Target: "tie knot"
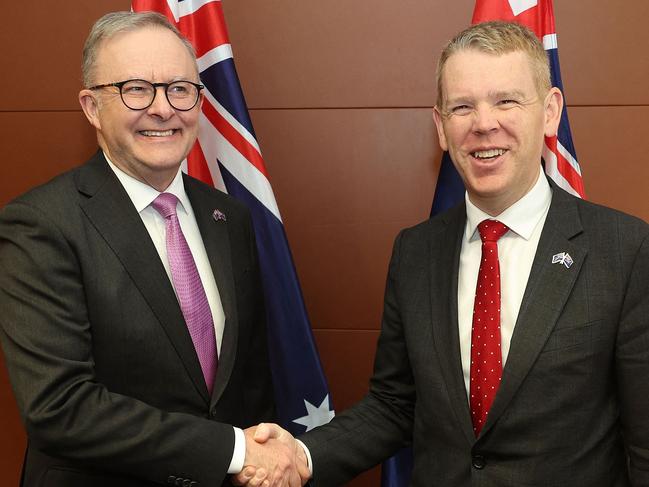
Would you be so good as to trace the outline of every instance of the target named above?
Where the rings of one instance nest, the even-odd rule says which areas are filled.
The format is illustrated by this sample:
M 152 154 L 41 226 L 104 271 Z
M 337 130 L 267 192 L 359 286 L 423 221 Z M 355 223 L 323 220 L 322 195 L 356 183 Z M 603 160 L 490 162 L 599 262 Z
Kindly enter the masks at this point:
M 482 221 L 478 226 L 478 228 L 481 238 L 482 242 L 490 241 L 491 242 L 497 242 L 509 229 L 506 225 L 496 220 L 491 220 L 487 219 Z
M 178 198 L 174 195 L 170 193 L 161 193 L 151 204 L 153 207 L 163 218 L 167 219 L 172 216 L 176 214 L 176 209 Z

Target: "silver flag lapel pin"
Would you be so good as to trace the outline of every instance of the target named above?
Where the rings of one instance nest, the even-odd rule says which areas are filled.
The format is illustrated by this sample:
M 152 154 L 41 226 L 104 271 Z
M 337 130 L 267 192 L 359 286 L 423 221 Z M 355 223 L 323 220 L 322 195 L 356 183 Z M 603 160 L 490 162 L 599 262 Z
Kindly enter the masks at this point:
M 556 264 L 557 263 L 565 265 L 566 268 L 570 268 L 574 262 L 571 256 L 566 252 L 562 252 L 552 256 L 552 264 Z
M 219 221 L 221 221 L 226 222 L 227 220 L 226 216 L 224 213 L 217 209 L 215 209 L 212 215 L 214 220 L 218 222 Z

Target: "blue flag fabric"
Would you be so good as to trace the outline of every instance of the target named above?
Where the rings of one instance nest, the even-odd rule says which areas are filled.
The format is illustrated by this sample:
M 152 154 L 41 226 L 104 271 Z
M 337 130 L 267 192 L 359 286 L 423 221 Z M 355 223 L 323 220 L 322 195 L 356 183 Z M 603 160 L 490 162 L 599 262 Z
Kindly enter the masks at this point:
M 461 178 L 454 166 L 448 152 L 444 152 L 442 158 L 431 211 L 431 217 L 437 214 L 447 210 L 457 205 L 463 200 L 465 192 L 465 188 Z
M 333 417 L 326 380 L 322 371 L 303 300 L 283 226 L 266 207 L 257 200 L 225 167 L 221 166 L 221 173 L 229 193 L 247 204 L 251 211 L 256 236 L 268 318 L 269 352 L 275 391 L 275 398 L 280 424 L 294 435 L 300 434 L 328 421 Z

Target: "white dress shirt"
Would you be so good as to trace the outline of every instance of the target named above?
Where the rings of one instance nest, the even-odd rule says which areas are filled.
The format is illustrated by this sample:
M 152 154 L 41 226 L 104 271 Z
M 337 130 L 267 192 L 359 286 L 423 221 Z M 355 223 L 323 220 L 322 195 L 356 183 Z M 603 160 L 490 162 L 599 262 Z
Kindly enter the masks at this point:
M 177 213 L 179 223 L 193 257 L 203 286 L 207 297 L 213 320 L 218 354 L 220 354 L 225 323 L 225 317 L 218 289 L 207 254 L 190 201 L 185 191 L 180 168 L 175 177 L 165 191 L 174 195 L 178 198 Z M 104 157 L 122 185 L 139 214 L 152 240 L 167 273 L 169 280 L 173 287 L 173 282 L 167 256 L 166 241 L 166 225 L 163 217 L 150 205 L 161 192 L 148 185 L 132 177 L 113 164 L 104 152 Z M 245 458 L 245 437 L 242 430 L 235 427 L 235 447 L 231 464 L 228 473 L 237 473 L 242 470 Z
M 508 226 L 510 230 L 498 240 L 498 248 L 501 282 L 501 347 L 503 369 L 505 366 L 514 329 L 538 244 L 551 202 L 552 192 L 541 168 L 539 178 L 531 190 L 519 200 L 497 216 L 493 217 L 482 211 L 471 202 L 467 193 L 465 197 L 467 216 L 460 257 L 458 284 L 458 319 L 461 359 L 468 400 L 469 395 L 471 335 L 474 300 L 482 245 L 477 227 L 480 222 L 486 219 L 498 220 Z

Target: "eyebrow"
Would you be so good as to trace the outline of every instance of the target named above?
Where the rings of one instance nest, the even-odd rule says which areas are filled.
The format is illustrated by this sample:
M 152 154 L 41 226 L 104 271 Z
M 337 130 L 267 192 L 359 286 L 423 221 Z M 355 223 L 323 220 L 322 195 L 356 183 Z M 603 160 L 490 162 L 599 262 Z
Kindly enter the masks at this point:
M 523 100 L 527 99 L 525 94 L 520 90 L 513 90 L 491 91 L 487 93 L 487 98 L 491 100 L 514 99 L 519 100 Z M 455 98 L 447 98 L 444 102 L 442 108 L 444 110 L 448 110 L 448 107 L 452 105 L 457 105 L 470 104 L 474 103 L 474 97 L 468 96 L 459 96 Z
M 517 99 L 525 98 L 525 94 L 519 90 L 506 90 L 504 91 L 494 91 L 488 93 L 488 97 L 494 99 L 498 99 L 519 98 Z
M 445 105 L 449 105 L 466 104 L 471 103 L 473 99 L 472 97 L 464 96 L 458 96 L 460 97 L 453 98 L 449 98 L 445 99 L 444 104 Z

